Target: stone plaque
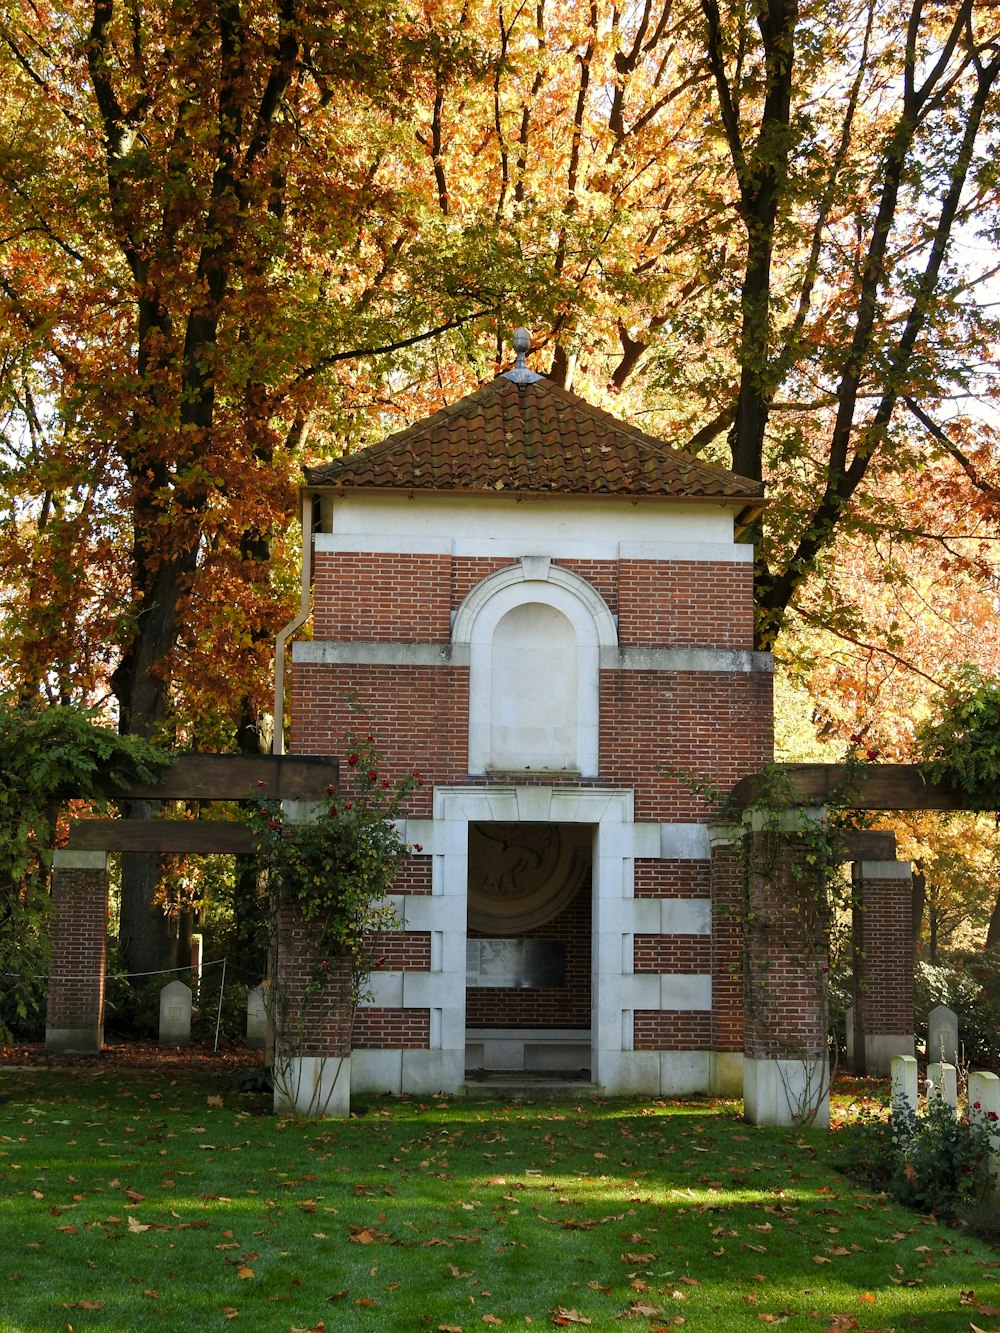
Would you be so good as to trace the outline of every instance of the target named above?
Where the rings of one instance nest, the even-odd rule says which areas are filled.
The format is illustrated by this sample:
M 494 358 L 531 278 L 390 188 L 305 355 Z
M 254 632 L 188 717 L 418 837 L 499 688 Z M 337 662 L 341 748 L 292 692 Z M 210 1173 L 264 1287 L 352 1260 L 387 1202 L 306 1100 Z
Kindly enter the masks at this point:
M 467 986 L 474 988 L 511 988 L 522 989 L 546 987 L 561 987 L 565 985 L 565 946 L 561 941 L 537 939 L 472 939 L 467 941 Z

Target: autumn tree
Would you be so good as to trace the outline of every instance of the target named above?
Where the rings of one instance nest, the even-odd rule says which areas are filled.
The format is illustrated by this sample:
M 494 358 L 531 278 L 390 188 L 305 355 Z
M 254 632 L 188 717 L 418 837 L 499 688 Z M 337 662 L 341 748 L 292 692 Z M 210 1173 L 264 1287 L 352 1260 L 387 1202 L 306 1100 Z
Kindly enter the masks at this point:
M 0 166 L 4 236 L 2 295 L 11 342 L 7 367 L 7 481 L 16 498 L 8 523 L 8 669 L 24 691 L 47 690 L 62 698 L 91 694 L 110 682 L 122 731 L 167 742 L 260 745 L 274 631 L 289 614 L 290 577 L 271 562 L 294 508 L 294 480 L 304 436 L 317 415 L 354 406 L 337 367 L 427 336 L 428 304 L 400 274 L 399 215 L 411 228 L 420 200 L 409 200 L 396 165 L 407 158 L 404 58 L 420 62 L 420 48 L 389 8 L 203 0 L 177 6 L 78 1 L 59 7 L 5 5 L 2 28 L 7 106 Z M 145 864 L 126 877 L 122 930 L 130 967 L 158 967 L 168 945 L 149 931 L 153 868 Z M 458 300 L 442 322 L 468 316 Z

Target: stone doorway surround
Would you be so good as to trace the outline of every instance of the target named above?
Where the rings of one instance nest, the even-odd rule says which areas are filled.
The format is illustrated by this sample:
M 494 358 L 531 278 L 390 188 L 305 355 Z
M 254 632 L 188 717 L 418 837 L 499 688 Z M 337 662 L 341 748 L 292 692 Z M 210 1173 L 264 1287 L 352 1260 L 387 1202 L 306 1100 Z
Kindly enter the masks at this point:
M 511 784 L 437 787 L 433 799 L 433 820 L 406 820 L 404 836 L 432 857 L 432 894 L 392 897 L 403 929 L 431 932 L 431 971 L 373 975 L 371 1005 L 430 1009 L 429 1050 L 354 1050 L 352 1058 L 352 1084 L 354 1091 L 457 1092 L 465 1083 L 467 896 L 470 823 L 529 823 L 585 824 L 593 828 L 593 911 L 591 957 L 591 1068 L 593 1081 L 607 1091 L 624 1094 L 708 1090 L 712 1076 L 710 1051 L 691 1053 L 633 1049 L 633 1016 L 636 1010 L 711 1008 L 711 976 L 670 977 L 634 971 L 633 943 L 636 933 L 660 933 L 663 907 L 659 900 L 634 897 L 634 858 L 661 856 L 661 824 L 635 822 L 632 789 Z

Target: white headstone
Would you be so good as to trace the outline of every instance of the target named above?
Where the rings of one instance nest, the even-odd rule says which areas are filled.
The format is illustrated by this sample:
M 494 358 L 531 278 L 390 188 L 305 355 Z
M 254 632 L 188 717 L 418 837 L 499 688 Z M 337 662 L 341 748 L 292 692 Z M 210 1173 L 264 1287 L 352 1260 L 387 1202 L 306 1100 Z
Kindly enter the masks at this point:
M 247 998 L 247 1015 L 246 1046 L 251 1049 L 265 1049 L 267 1040 L 268 1023 L 264 997 L 264 988 L 263 984 L 249 990 Z
M 894 1056 L 891 1062 L 891 1099 L 893 1116 L 904 1110 L 903 1103 L 914 1116 L 918 1108 L 918 1071 L 915 1056 Z
M 954 1011 L 943 1005 L 932 1010 L 928 1017 L 927 1059 L 929 1062 L 958 1064 L 958 1019 Z
M 957 1116 L 958 1110 L 957 1081 L 957 1071 L 955 1065 L 948 1063 L 932 1062 L 927 1065 L 926 1095 L 929 1102 L 933 1098 L 937 1098 L 944 1102 Z
M 992 1150 L 991 1171 L 991 1194 L 995 1200 L 1000 1194 L 1000 1078 L 990 1072 L 974 1072 L 969 1075 L 968 1085 L 969 1115 L 970 1122 L 984 1125 L 990 1137 Z
M 190 988 L 179 980 L 174 980 L 162 988 L 160 995 L 159 1031 L 159 1044 L 169 1046 L 186 1046 L 190 1044 L 191 1032 L 192 995 Z

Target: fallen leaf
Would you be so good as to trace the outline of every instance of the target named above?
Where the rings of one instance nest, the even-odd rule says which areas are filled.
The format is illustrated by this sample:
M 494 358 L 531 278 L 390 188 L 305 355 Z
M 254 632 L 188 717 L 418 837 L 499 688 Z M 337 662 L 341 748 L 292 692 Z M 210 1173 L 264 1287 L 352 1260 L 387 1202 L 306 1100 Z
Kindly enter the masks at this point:
M 243 1264 L 237 1271 L 237 1277 L 242 1280 L 250 1279 L 254 1277 L 254 1270 L 248 1265 Z
M 207 1106 L 215 1108 L 222 1108 L 224 1103 L 222 1097 L 218 1095 L 209 1095 L 207 1098 Z
M 128 1218 L 128 1231 L 132 1233 L 139 1233 L 147 1231 L 151 1228 L 149 1224 L 143 1224 L 137 1219 L 130 1215 Z
M 593 1322 L 576 1310 L 557 1306 L 552 1312 L 550 1317 L 552 1322 L 557 1325 L 577 1324 L 582 1325 L 589 1325 Z

